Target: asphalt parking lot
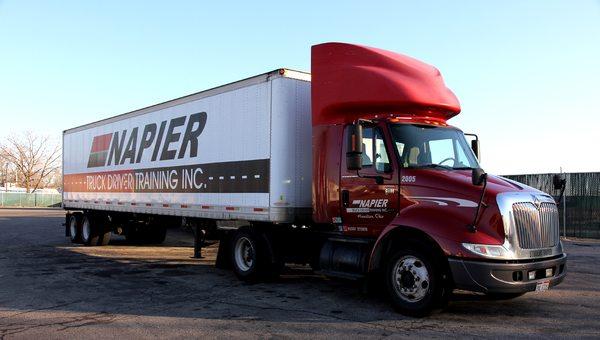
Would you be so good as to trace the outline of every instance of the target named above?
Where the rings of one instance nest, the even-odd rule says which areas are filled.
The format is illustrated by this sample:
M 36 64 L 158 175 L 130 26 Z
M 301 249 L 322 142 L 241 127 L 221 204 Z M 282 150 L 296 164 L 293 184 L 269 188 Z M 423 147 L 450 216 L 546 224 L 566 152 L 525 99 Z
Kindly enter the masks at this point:
M 64 235 L 62 210 L 0 210 L 0 338 L 121 338 L 258 337 L 449 337 L 495 337 L 518 336 L 549 337 L 600 337 L 600 241 L 564 241 L 569 256 L 568 275 L 562 285 L 543 293 L 531 293 L 510 301 L 490 301 L 484 297 L 470 294 L 456 294 L 446 311 L 421 320 L 397 315 L 382 298 L 361 293 L 360 285 L 353 282 L 328 279 L 301 268 L 293 268 L 276 282 L 248 285 L 239 281 L 228 271 L 214 268 L 215 245 L 204 250 L 205 259 L 192 259 L 191 236 L 178 229 L 170 229 L 165 244 L 158 246 L 129 245 L 119 238 L 106 247 L 72 246 Z

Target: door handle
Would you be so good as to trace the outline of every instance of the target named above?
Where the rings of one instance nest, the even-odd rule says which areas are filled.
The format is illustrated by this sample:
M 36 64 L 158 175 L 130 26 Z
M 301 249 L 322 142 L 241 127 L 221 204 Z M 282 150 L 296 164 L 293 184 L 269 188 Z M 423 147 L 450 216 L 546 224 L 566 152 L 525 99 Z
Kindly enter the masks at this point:
M 342 195 L 342 203 L 344 207 L 348 207 L 349 205 L 349 191 L 347 190 L 342 190 L 341 197 Z

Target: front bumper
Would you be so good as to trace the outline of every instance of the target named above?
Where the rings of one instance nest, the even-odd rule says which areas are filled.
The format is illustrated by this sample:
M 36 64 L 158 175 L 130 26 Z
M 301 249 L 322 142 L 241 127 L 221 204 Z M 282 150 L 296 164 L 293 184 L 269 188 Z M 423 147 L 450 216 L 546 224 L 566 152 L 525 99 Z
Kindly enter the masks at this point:
M 549 281 L 549 287 L 555 286 L 561 282 L 566 275 L 566 254 L 562 254 L 561 257 L 533 262 L 521 263 L 506 263 L 475 261 L 471 261 L 453 258 L 449 259 L 449 263 L 454 282 L 456 288 L 466 290 L 488 293 L 522 293 L 536 290 L 536 285 L 541 282 Z M 529 281 L 529 272 L 535 271 L 536 278 Z M 552 269 L 551 276 L 546 277 L 546 269 Z

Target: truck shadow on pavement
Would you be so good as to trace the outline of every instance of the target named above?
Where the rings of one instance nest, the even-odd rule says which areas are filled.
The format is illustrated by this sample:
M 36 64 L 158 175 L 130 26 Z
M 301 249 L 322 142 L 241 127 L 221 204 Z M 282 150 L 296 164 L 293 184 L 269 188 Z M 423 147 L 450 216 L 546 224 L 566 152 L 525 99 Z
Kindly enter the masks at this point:
M 410 319 L 394 312 L 382 294 L 364 294 L 360 283 L 326 278 L 304 268 L 294 267 L 288 270 L 276 281 L 256 284 L 246 284 L 240 281 L 229 271 L 215 268 L 216 243 L 204 249 L 205 259 L 192 259 L 193 248 L 180 244 L 160 246 L 131 245 L 117 239 L 112 245 L 105 247 L 92 247 L 72 246 L 68 244 L 30 247 L 9 263 L 14 277 L 7 282 L 9 287 L 23 295 L 23 299 L 14 300 L 2 295 L 2 307 L 15 310 L 56 309 L 65 311 L 195 318 L 309 322 L 365 322 Z M 482 296 L 460 294 L 455 296 L 449 307 L 450 313 L 434 314 L 433 319 L 473 314 L 481 315 L 516 315 L 538 315 L 540 309 L 522 301 L 490 301 Z
M 170 229 L 165 244 L 155 246 L 131 245 L 116 237 L 108 247 L 87 247 L 71 245 L 60 226 L 64 219 L 64 211 L 0 211 L 0 338 L 10 335 L 44 334 L 69 334 L 47 332 L 64 331 L 76 336 L 81 331 L 103 334 L 108 331 L 132 329 L 131 337 L 146 333 L 149 329 L 165 336 L 207 331 L 244 336 L 248 334 L 292 334 L 308 337 L 314 334 L 345 335 L 350 337 L 399 335 L 444 336 L 451 334 L 495 336 L 534 335 L 547 334 L 553 336 L 598 335 L 600 295 L 597 289 L 600 279 L 597 263 L 600 256 L 600 243 L 582 246 L 569 241 L 566 245 L 569 256 L 569 274 L 563 284 L 542 294 L 531 293 L 511 301 L 491 301 L 485 297 L 468 294 L 456 294 L 445 312 L 421 319 L 413 319 L 398 314 L 391 308 L 383 294 L 364 294 L 361 283 L 324 278 L 303 267 L 292 267 L 277 281 L 251 285 L 240 282 L 231 272 L 215 268 L 216 243 L 203 250 L 204 259 L 192 259 L 192 236 L 178 229 Z

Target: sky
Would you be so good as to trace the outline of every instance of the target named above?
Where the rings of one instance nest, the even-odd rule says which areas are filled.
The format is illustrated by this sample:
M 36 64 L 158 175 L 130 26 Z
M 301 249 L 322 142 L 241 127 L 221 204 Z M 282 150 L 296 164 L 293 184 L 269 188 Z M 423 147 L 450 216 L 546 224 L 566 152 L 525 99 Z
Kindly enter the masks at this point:
M 600 171 L 600 107 L 597 100 L 600 96 L 600 1 L 506 1 L 238 1 L 0 1 L 0 138 L 27 130 L 49 135 L 59 141 L 63 130 L 282 67 L 310 71 L 310 45 L 332 41 L 362 44 L 406 54 L 436 66 L 461 102 L 462 113 L 449 122 L 465 131 L 478 134 L 481 141 L 483 168 L 490 173 L 511 174 L 558 172 L 560 168 L 568 172 Z

